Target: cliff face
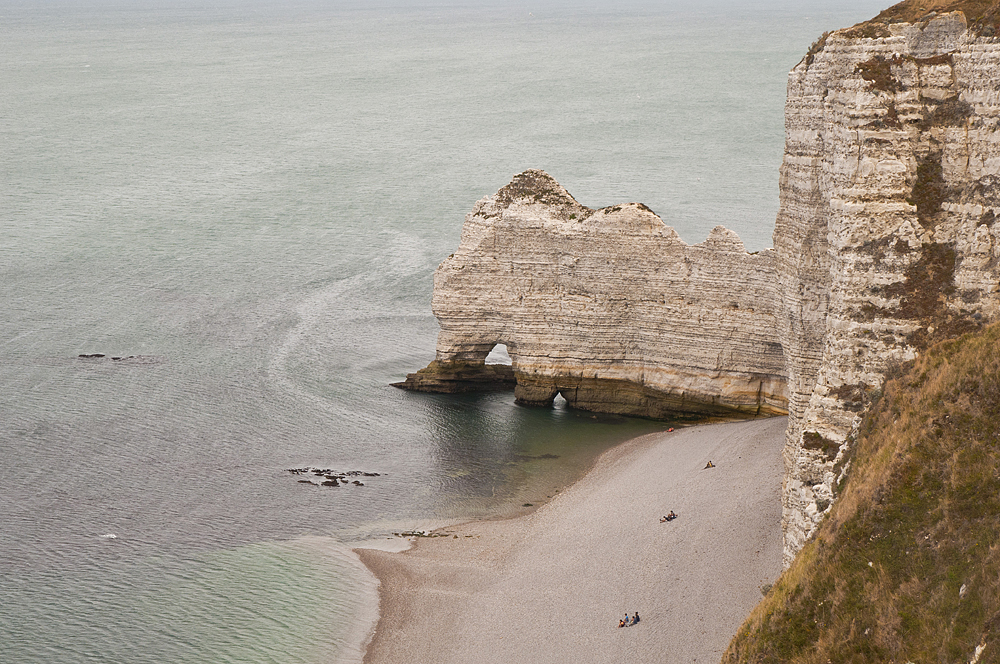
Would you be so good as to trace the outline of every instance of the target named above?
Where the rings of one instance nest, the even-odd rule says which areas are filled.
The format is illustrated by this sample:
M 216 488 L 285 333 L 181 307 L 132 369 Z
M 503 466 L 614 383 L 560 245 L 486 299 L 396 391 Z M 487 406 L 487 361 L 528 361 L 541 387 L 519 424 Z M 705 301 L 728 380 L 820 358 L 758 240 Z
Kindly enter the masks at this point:
M 834 498 L 835 487 L 845 470 L 843 461 L 870 392 L 881 387 L 887 367 L 912 358 L 931 341 L 952 336 L 997 318 L 1000 286 L 1000 225 L 994 222 L 1000 204 L 1000 134 L 996 133 L 1000 105 L 1000 45 L 971 32 L 961 11 L 914 23 L 870 23 L 830 34 L 790 73 L 786 111 L 786 154 L 781 169 L 781 205 L 774 236 L 783 303 L 782 342 L 788 361 L 790 423 L 785 458 L 784 510 L 787 564 L 808 538 Z
M 459 251 L 440 265 L 435 277 L 434 311 L 441 325 L 436 361 L 401 386 L 455 392 L 516 382 L 515 397 L 524 404 L 548 405 L 559 392 L 575 407 L 654 417 L 689 415 L 730 416 L 789 413 L 783 505 L 786 565 L 803 545 L 832 504 L 861 415 L 893 365 L 915 358 L 930 342 L 955 336 L 1000 317 L 1000 119 L 1000 49 L 991 12 L 976 14 L 973 30 L 962 12 L 935 14 L 914 23 L 907 12 L 890 12 L 876 21 L 826 35 L 789 74 L 785 155 L 780 174 L 781 203 L 772 250 L 750 255 L 734 234 L 718 226 L 704 243 L 688 247 L 646 207 L 634 203 L 595 211 L 581 205 L 540 170 L 523 173 L 494 196 L 481 200 L 466 219 Z M 483 359 L 496 343 L 508 344 L 513 370 L 484 368 Z
M 991 662 L 1000 661 L 1000 632 L 995 625 L 1000 612 L 1000 401 L 1000 326 L 993 325 L 981 332 L 927 348 L 912 366 L 883 385 L 884 394 L 865 417 L 852 456 L 854 466 L 834 507 L 817 532 L 739 630 L 722 659 L 723 663 L 792 664 L 811 662 Z
M 435 275 L 433 310 L 441 326 L 435 363 L 423 371 L 409 376 L 405 387 L 443 391 L 475 389 L 484 382 L 482 371 L 498 370 L 482 363 L 495 344 L 505 343 L 512 360 L 518 403 L 548 406 L 559 392 L 571 406 L 598 411 L 657 417 L 742 417 L 785 413 L 784 362 L 777 336 L 775 256 L 772 250 L 749 255 L 736 235 L 719 226 L 702 245 L 688 246 L 645 205 L 631 204 L 593 210 L 579 204 L 556 181 L 542 171 L 526 171 L 493 196 L 479 201 L 466 219 L 458 251 L 442 263 Z

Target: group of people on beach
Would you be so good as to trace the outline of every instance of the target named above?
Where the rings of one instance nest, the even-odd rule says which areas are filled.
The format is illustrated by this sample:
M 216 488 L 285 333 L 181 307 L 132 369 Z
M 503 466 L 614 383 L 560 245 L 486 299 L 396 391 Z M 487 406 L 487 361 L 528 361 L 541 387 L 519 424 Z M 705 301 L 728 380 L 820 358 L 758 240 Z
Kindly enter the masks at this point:
M 669 522 L 679 517 L 672 509 L 668 514 L 661 517 L 660 522 Z
M 637 612 L 635 612 L 634 617 L 630 619 L 628 613 L 626 612 L 624 619 L 620 619 L 618 627 L 621 628 L 636 625 L 640 620 L 639 616 Z

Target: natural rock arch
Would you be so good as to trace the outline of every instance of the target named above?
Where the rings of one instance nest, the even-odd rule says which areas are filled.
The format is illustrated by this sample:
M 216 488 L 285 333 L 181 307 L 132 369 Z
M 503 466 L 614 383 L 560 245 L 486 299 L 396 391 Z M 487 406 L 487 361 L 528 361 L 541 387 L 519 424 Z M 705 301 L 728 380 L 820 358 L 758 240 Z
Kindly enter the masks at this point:
M 547 173 L 527 170 L 493 196 L 480 200 L 465 221 L 460 248 L 436 270 L 433 309 L 441 326 L 435 362 L 398 386 L 419 390 L 458 392 L 478 389 L 515 387 L 515 400 L 521 405 L 550 406 L 558 393 L 574 408 L 665 419 L 750 417 L 785 413 L 784 357 L 777 333 L 774 252 L 748 253 L 735 233 L 718 226 L 704 243 L 688 246 L 645 205 L 629 204 L 594 210 L 581 205 Z M 482 362 L 499 339 L 506 344 L 513 363 L 509 373 Z
M 492 197 L 483 198 L 465 220 L 460 248 L 435 273 L 434 312 L 441 324 L 436 361 L 400 386 L 454 392 L 456 386 L 515 384 L 521 403 L 547 403 L 554 388 L 579 408 L 657 417 L 667 414 L 750 416 L 790 412 L 782 497 L 786 564 L 804 544 L 833 502 L 865 405 L 882 385 L 888 366 L 914 358 L 927 345 L 1000 318 L 1000 105 L 996 72 L 1000 66 L 1000 49 L 990 17 L 952 12 L 923 14 L 922 5 L 907 5 L 923 18 L 894 15 L 824 36 L 789 74 L 785 119 L 786 147 L 780 174 L 780 204 L 772 249 L 749 255 L 734 233 L 718 226 L 704 243 L 688 246 L 645 205 L 629 204 L 594 210 L 582 206 L 543 171 L 526 171 Z M 519 361 L 503 376 L 469 366 L 464 356 L 479 334 L 516 342 Z

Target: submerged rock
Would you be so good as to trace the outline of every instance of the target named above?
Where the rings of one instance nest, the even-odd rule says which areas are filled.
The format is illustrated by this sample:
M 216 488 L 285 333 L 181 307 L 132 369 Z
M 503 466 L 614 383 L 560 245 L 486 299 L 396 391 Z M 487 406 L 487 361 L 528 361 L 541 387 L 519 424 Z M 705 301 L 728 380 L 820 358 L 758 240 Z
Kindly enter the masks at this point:
M 315 475 L 317 479 L 323 478 L 319 483 L 308 479 L 301 479 L 297 482 L 314 486 L 334 487 L 347 486 L 351 484 L 358 486 L 366 486 L 358 480 L 352 481 L 346 478 L 359 476 L 370 477 L 379 477 L 385 475 L 377 472 L 354 470 L 341 472 L 328 468 L 309 467 L 285 469 L 289 473 L 295 475 Z

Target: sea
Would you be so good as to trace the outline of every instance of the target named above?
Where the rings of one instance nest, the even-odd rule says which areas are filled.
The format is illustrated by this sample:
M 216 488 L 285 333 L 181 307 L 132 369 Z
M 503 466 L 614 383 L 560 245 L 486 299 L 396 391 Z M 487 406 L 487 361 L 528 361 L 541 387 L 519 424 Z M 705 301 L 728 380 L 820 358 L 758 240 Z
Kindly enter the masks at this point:
M 543 168 L 590 208 L 635 201 L 647 204 L 688 243 L 701 242 L 718 223 L 737 231 L 751 252 L 769 247 L 777 208 L 786 75 L 821 33 L 872 17 L 885 7 L 871 0 L 537 1 L 447 0 L 0 0 L 0 663 L 273 663 L 358 662 L 377 614 L 376 581 L 350 550 L 360 541 L 395 546 L 403 534 L 457 521 L 519 514 L 551 498 L 613 445 L 669 424 L 514 405 L 512 394 L 438 395 L 407 393 L 389 386 L 433 359 L 438 328 L 430 307 L 433 269 L 457 247 L 465 213 L 524 169 Z M 325 487 L 312 468 L 343 474 L 347 482 Z

